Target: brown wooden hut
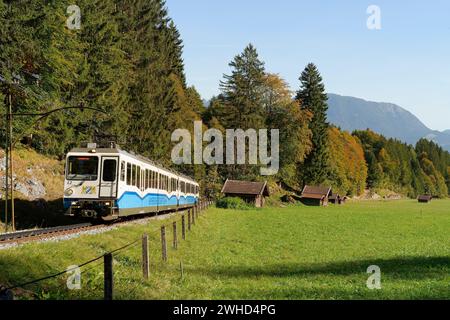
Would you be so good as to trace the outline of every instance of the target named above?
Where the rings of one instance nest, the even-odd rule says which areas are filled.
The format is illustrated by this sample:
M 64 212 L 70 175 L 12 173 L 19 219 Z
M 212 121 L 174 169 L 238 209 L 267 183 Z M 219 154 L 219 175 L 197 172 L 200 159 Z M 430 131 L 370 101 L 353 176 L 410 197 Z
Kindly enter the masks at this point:
M 328 199 L 329 203 L 336 204 L 341 204 L 341 198 L 339 194 L 333 194 L 328 197 Z
M 301 202 L 307 205 L 325 206 L 328 205 L 329 197 L 333 195 L 331 187 L 315 186 L 311 186 L 307 185 L 303 188 L 301 196 Z
M 329 203 L 337 204 L 342 205 L 340 204 L 345 204 L 345 203 L 348 198 L 347 196 L 341 196 L 338 194 L 331 194 L 328 198 Z
M 427 203 L 431 201 L 432 200 L 432 196 L 430 195 L 419 195 L 418 200 L 418 202 L 423 203 Z
M 231 180 L 227 179 L 224 184 L 221 193 L 228 197 L 237 197 L 241 198 L 248 203 L 255 205 L 255 207 L 263 207 L 265 202 L 265 197 L 269 195 L 269 189 L 266 182 L 257 182 L 247 181 Z

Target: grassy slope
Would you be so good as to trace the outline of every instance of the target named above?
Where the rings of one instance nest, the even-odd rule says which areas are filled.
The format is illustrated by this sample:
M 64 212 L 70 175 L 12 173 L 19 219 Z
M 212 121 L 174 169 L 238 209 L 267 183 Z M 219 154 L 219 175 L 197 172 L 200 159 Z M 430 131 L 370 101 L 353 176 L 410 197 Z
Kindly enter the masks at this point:
M 209 209 L 181 244 L 178 251 L 169 250 L 169 263 L 161 263 L 158 224 L 169 222 L 153 221 L 150 225 L 126 227 L 100 235 L 82 237 L 75 241 L 27 245 L 21 248 L 0 251 L 0 283 L 14 283 L 37 277 L 84 261 L 140 237 L 143 232 L 151 232 L 151 279 L 145 283 L 140 277 L 140 247 L 134 247 L 117 255 L 115 264 L 116 298 L 161 299 L 235 299 L 344 299 L 378 298 L 387 299 L 441 298 L 449 299 L 450 265 L 450 201 L 442 200 L 423 205 L 411 200 L 386 202 L 367 201 L 325 208 L 307 207 L 270 208 L 261 210 L 239 211 Z M 27 287 L 37 293 L 39 298 L 89 298 L 100 299 L 102 295 L 102 265 L 98 266 L 82 275 L 82 290 L 69 292 L 64 286 L 66 277 Z M 367 267 L 373 264 L 380 266 L 382 274 L 382 290 L 372 290 L 366 288 Z M 184 266 L 184 280 L 180 279 L 179 263 L 182 259 Z

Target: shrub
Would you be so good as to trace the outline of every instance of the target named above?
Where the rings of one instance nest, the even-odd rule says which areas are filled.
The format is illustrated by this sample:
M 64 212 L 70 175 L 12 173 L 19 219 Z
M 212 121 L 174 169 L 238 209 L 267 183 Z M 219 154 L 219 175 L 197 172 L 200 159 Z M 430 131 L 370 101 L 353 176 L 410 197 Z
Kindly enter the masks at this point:
M 253 209 L 254 207 L 247 203 L 242 199 L 237 197 L 226 197 L 219 199 L 216 203 L 216 207 L 220 208 L 229 209 L 235 209 L 244 210 Z

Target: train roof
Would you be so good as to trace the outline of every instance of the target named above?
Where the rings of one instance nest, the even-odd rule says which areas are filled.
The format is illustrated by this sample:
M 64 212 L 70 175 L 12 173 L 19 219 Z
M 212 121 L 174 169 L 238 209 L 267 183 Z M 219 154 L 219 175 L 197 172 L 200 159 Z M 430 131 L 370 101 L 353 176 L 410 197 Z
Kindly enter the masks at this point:
M 186 175 L 180 173 L 172 169 L 169 169 L 154 161 L 148 158 L 141 155 L 136 154 L 133 152 L 129 152 L 120 148 L 119 146 L 115 145 L 116 146 L 111 148 L 99 147 L 100 148 L 94 147 L 82 147 L 72 148 L 68 153 L 83 153 L 85 152 L 91 154 L 99 154 L 97 153 L 106 154 L 123 154 L 147 163 L 156 167 L 159 169 L 167 171 L 197 184 L 198 184 L 194 179 Z M 95 148 L 95 153 L 89 152 Z

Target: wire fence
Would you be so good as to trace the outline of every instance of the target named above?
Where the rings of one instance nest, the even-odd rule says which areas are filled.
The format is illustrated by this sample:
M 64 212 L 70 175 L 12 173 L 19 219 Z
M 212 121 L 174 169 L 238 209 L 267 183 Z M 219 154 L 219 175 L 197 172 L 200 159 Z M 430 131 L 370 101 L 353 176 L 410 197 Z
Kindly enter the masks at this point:
M 10 300 L 14 299 L 14 289 L 22 289 L 28 286 L 50 279 L 59 277 L 62 275 L 78 271 L 86 272 L 91 271 L 103 264 L 103 291 L 105 300 L 112 300 L 114 296 L 114 274 L 113 265 L 114 257 L 118 257 L 119 254 L 141 245 L 142 249 L 141 263 L 142 269 L 142 275 L 144 279 L 148 279 L 150 272 L 148 234 L 146 233 L 140 238 L 130 242 L 120 247 L 77 265 L 73 265 L 65 270 L 54 273 L 43 277 L 12 285 L 5 287 L 0 287 L 0 300 Z M 177 250 L 179 241 L 186 239 L 186 233 L 190 231 L 201 213 L 213 203 L 212 201 L 199 201 L 197 205 L 184 211 L 181 215 L 181 221 L 173 221 L 169 224 L 164 224 L 157 228 L 150 230 L 152 233 L 160 230 L 161 252 L 161 258 L 164 264 L 168 261 L 168 245 Z M 183 278 L 183 264 L 180 260 L 179 272 Z M 171 242 L 167 238 L 168 230 L 171 230 L 172 236 Z M 178 236 L 181 232 L 181 237 Z

